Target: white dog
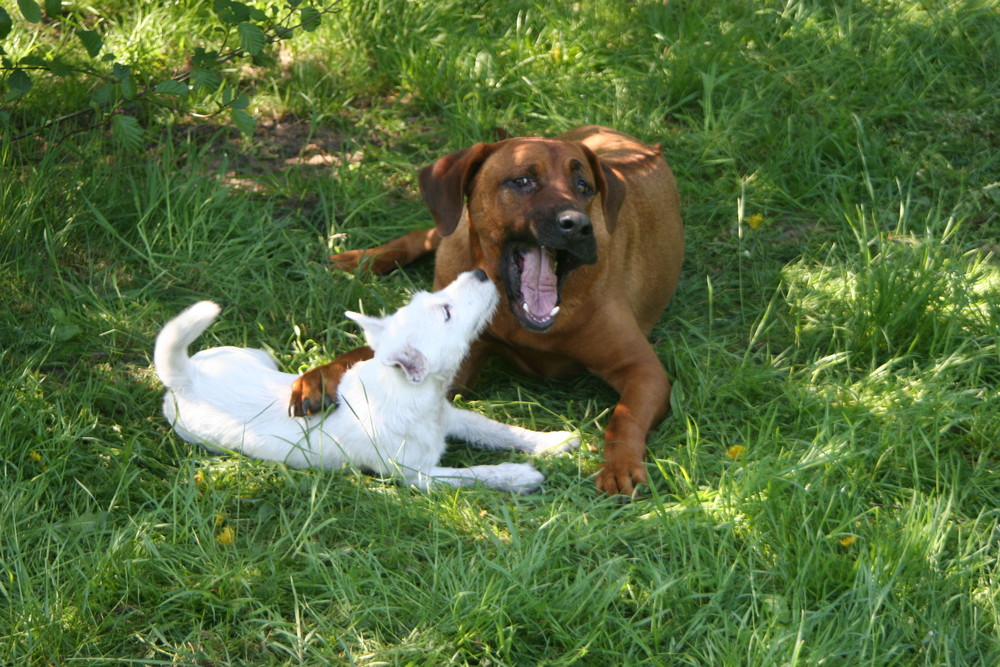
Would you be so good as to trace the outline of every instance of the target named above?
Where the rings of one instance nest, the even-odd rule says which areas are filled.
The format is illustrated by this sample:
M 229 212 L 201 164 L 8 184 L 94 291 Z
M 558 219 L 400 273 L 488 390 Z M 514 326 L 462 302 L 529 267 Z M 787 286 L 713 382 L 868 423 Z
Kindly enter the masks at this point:
M 352 366 L 340 380 L 337 407 L 319 416 L 296 418 L 286 414 L 294 375 L 278 371 L 276 361 L 264 350 L 232 347 L 210 348 L 189 357 L 187 349 L 218 315 L 220 307 L 209 301 L 198 302 L 169 322 L 157 337 L 154 356 L 155 369 L 167 389 L 163 412 L 182 439 L 217 450 L 235 450 L 254 457 L 283 462 L 292 467 L 339 467 L 346 462 L 383 475 L 396 475 L 424 490 L 439 482 L 461 487 L 478 481 L 489 487 L 518 492 L 534 491 L 545 478 L 530 464 L 505 463 L 452 469 L 437 466 L 450 437 L 491 449 L 510 448 L 532 453 L 569 450 L 580 445 L 580 438 L 569 432 L 540 433 L 496 422 L 475 413 L 454 407 L 446 398 L 450 384 L 471 345 L 489 321 L 498 302 L 497 289 L 481 270 L 461 274 L 451 285 L 436 293 L 421 292 L 393 315 L 377 318 L 350 312 L 345 315 L 361 325 L 375 358 Z

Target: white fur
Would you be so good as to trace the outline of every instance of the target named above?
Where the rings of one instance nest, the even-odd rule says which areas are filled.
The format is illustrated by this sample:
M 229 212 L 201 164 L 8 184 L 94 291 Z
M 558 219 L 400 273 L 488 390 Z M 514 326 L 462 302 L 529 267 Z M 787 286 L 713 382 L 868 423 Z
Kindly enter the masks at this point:
M 438 293 L 421 292 L 395 314 L 381 318 L 352 313 L 346 315 L 361 325 L 375 354 L 374 359 L 356 364 L 342 378 L 338 392 L 339 406 L 322 415 L 300 418 L 287 415 L 293 374 L 280 372 L 274 359 L 263 350 L 231 347 L 210 348 L 188 357 L 187 347 L 210 325 L 221 309 L 207 300 L 190 307 L 168 323 L 157 337 L 154 360 L 157 372 L 167 389 L 162 410 L 181 438 L 217 450 L 234 450 L 258 458 L 284 462 L 291 467 L 339 467 L 346 462 L 385 475 L 397 475 L 424 490 L 438 482 L 460 487 L 477 482 L 495 488 L 526 493 L 537 488 L 545 478 L 530 464 L 507 463 L 459 468 L 438 467 L 448 436 L 491 449 L 510 448 L 532 453 L 569 450 L 580 445 L 580 438 L 569 432 L 541 433 L 499 423 L 472 412 L 458 409 L 447 400 L 447 390 L 471 344 L 489 321 L 498 301 L 497 289 L 482 273 L 467 272 Z

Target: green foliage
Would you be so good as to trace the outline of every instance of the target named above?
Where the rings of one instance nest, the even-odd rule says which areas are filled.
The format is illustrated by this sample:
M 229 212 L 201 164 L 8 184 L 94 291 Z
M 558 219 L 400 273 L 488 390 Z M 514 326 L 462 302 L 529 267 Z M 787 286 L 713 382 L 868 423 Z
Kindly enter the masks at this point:
M 24 69 L 31 86 L 4 106 L 19 129 L 34 117 L 70 113 L 98 93 L 117 100 L 134 80 L 139 109 L 145 90 L 208 118 L 128 112 L 154 140 L 131 152 L 128 120 L 107 132 L 42 132 L 52 140 L 0 144 L 0 663 L 555 665 L 1000 665 L 1000 186 L 1000 13 L 995 0 L 844 2 L 714 0 L 546 3 L 529 0 L 345 0 L 310 33 L 306 24 L 283 44 L 279 66 L 213 68 L 215 59 L 240 45 L 237 15 L 223 40 L 214 3 L 111 1 L 99 3 L 107 20 L 73 26 L 101 35 L 104 78 L 65 87 L 76 74 Z M 283 368 L 294 373 L 358 344 L 359 334 L 342 316 L 346 309 L 380 313 L 431 283 L 429 262 L 383 277 L 331 273 L 323 260 L 332 251 L 370 246 L 432 223 L 417 189 L 417 171 L 435 158 L 496 134 L 550 134 L 589 121 L 608 124 L 662 146 L 682 190 L 687 252 L 677 296 L 650 337 L 673 380 L 672 413 L 649 438 L 649 488 L 626 506 L 595 497 L 592 482 L 614 393 L 594 377 L 563 383 L 528 380 L 501 364 L 490 364 L 461 404 L 505 422 L 540 429 L 580 429 L 587 446 L 569 455 L 532 459 L 547 478 L 541 493 L 516 498 L 477 488 L 422 494 L 351 471 L 308 471 L 200 451 L 171 434 L 160 414 L 162 390 L 151 367 L 152 341 L 164 321 L 198 299 L 215 299 L 225 310 L 195 347 L 233 344 L 271 349 Z M 26 23 L 14 0 L 3 4 L 18 21 L 2 43 L 12 64 L 33 56 L 74 68 L 90 59 L 75 33 Z M 480 451 L 455 443 L 445 466 L 527 460 L 518 454 Z M 260 119 L 250 140 L 224 126 L 252 118 Z M 188 79 L 152 75 L 183 63 Z M 289 3 L 305 24 L 310 5 Z
M 33 0 L 17 0 L 17 3 L 20 10 L 26 21 L 30 23 L 39 23 L 42 18 L 41 7 Z
M 0 88 L 5 104 L 16 107 L 33 88 L 35 80 L 46 80 L 48 93 L 58 95 L 65 89 L 90 90 L 87 106 L 58 117 L 30 112 L 13 121 L 9 112 L 3 117 L 9 125 L 7 131 L 21 138 L 52 129 L 61 124 L 87 116 L 90 129 L 110 122 L 115 142 L 124 147 L 139 148 L 145 131 L 139 119 L 157 108 L 185 111 L 197 107 L 205 114 L 217 115 L 227 111 L 234 126 L 247 136 L 252 133 L 255 122 L 247 109 L 239 78 L 233 75 L 231 64 L 244 59 L 256 65 L 273 65 L 274 59 L 270 52 L 280 43 L 292 38 L 297 30 L 314 31 L 320 24 L 323 16 L 333 11 L 332 2 L 247 4 L 233 0 L 214 0 L 211 14 L 197 13 L 198 22 L 212 21 L 201 29 L 215 47 L 197 46 L 191 53 L 178 55 L 178 63 L 188 59 L 191 67 L 166 67 L 133 61 L 108 49 L 100 28 L 120 21 L 120 8 L 94 9 L 73 8 L 63 13 L 60 1 L 45 2 L 47 20 L 43 23 L 41 6 L 34 0 L 17 0 L 21 16 L 27 24 L 43 24 L 37 28 L 26 25 L 15 32 L 11 14 L 0 8 L 0 53 L 4 54 L 2 70 L 6 75 Z M 28 40 L 26 47 L 4 47 L 4 40 L 18 42 L 18 37 L 30 31 L 40 31 L 54 37 L 62 33 L 73 33 L 78 43 L 50 39 Z

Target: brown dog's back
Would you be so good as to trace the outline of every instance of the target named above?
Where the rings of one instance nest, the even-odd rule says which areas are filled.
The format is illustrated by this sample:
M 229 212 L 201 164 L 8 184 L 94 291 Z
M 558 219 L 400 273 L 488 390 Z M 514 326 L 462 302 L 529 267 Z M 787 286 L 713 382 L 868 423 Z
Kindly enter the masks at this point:
M 621 281 L 625 297 L 644 332 L 648 333 L 669 303 L 677 287 L 684 251 L 684 230 L 680 210 L 680 198 L 673 173 L 661 154 L 659 145 L 651 146 L 610 128 L 593 125 L 573 129 L 557 137 L 561 140 L 579 142 L 591 149 L 604 163 L 614 169 L 629 189 L 618 217 L 627 229 L 616 229 L 614 243 L 608 246 L 612 255 L 607 265 L 616 268 L 615 280 Z

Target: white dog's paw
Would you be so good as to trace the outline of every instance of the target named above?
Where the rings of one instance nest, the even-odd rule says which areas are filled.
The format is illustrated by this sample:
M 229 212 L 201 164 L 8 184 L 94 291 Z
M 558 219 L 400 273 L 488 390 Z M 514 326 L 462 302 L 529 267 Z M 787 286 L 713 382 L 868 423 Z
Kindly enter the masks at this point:
M 571 451 L 580 447 L 582 441 L 578 433 L 566 431 L 559 431 L 555 432 L 537 432 L 533 434 L 534 446 L 529 452 L 536 454 L 554 453 Z
M 544 480 L 544 476 L 529 463 L 503 463 L 495 465 L 476 467 L 476 477 L 486 486 L 516 493 L 528 493 L 538 490 Z

